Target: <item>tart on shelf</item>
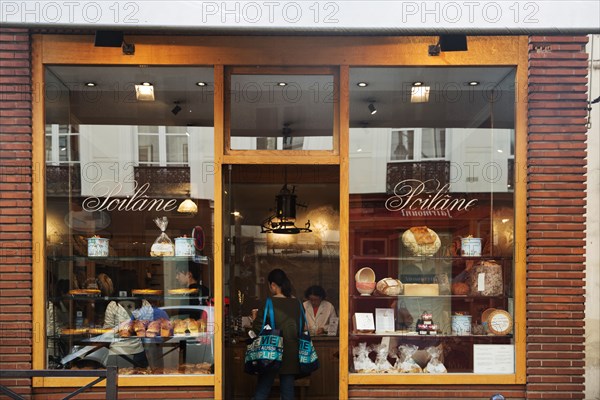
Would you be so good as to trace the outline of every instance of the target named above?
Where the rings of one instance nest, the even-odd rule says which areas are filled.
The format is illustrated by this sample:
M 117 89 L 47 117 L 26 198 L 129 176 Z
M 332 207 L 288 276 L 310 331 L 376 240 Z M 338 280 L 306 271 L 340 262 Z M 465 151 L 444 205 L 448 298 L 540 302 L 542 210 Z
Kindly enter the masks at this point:
M 98 335 L 106 333 L 113 332 L 114 330 L 114 328 L 90 328 L 89 331 L 90 334 L 94 335 Z
M 68 292 L 69 295 L 99 295 L 101 294 L 101 290 L 97 289 L 73 289 Z
M 61 334 L 64 335 L 82 335 L 87 333 L 88 332 L 88 328 L 66 328 L 61 330 Z
M 132 291 L 132 295 L 162 295 L 163 293 L 163 291 L 162 290 L 154 289 L 133 289 Z
M 173 295 L 189 295 L 196 294 L 200 291 L 196 288 L 179 288 L 177 289 L 170 289 L 168 290 L 168 294 Z

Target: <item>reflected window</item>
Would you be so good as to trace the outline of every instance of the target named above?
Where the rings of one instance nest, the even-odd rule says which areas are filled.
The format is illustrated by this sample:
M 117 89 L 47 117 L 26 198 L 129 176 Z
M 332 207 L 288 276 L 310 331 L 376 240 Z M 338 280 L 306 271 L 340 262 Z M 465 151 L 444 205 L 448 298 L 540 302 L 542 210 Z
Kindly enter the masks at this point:
M 228 106 L 230 110 L 230 150 L 333 150 L 333 123 L 335 92 L 334 75 L 272 74 L 274 75 L 231 73 Z
M 214 184 L 212 178 L 205 179 L 206 166 L 214 163 L 213 99 L 194 83 L 199 79 L 210 83 L 213 68 L 53 66 L 46 69 L 46 78 L 51 90 L 46 92 L 46 194 L 45 199 L 46 261 L 46 367 L 50 369 L 101 369 L 115 364 L 120 374 L 137 375 L 213 374 L 215 310 L 210 299 L 214 295 L 213 256 Z M 145 80 L 154 82 L 156 101 L 135 101 L 132 83 Z M 187 113 L 172 113 L 172 105 L 175 100 L 186 106 Z M 97 82 L 97 88 L 87 88 L 79 83 L 82 77 Z
M 494 312 L 511 321 L 515 314 L 514 269 L 514 215 L 515 203 L 513 187 L 515 139 L 514 90 L 515 72 L 513 68 L 350 68 L 350 92 L 349 254 L 349 356 L 351 373 L 400 372 L 420 374 L 424 372 L 481 373 L 481 366 L 474 354 L 502 347 L 510 355 L 503 366 L 487 365 L 492 374 L 515 373 L 516 342 L 510 327 L 505 327 L 500 334 L 489 327 L 496 322 L 488 316 Z M 430 89 L 428 101 L 411 103 L 412 82 L 425 82 Z M 391 348 L 402 358 L 388 367 L 385 355 Z M 445 355 L 433 372 L 428 357 L 438 353 Z M 371 115 L 364 103 L 365 97 L 376 101 L 378 112 Z M 465 84 L 467 78 L 484 83 L 475 89 Z M 384 362 L 370 368 L 374 351 Z M 358 87 L 357 82 L 370 82 L 367 87 Z

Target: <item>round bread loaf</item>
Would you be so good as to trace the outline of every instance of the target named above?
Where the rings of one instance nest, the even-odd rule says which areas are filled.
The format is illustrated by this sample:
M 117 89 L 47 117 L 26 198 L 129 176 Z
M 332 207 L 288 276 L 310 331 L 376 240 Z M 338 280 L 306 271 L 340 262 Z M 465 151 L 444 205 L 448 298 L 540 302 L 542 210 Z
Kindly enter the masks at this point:
M 423 225 L 419 227 L 413 227 L 405 231 L 402 236 L 402 241 L 404 245 L 413 256 L 430 256 L 436 253 L 441 248 L 441 241 L 438 235 L 432 230 Z
M 376 290 L 381 294 L 387 296 L 395 296 L 400 295 L 403 291 L 403 286 L 402 282 L 396 279 L 388 277 L 379 281 L 376 286 Z

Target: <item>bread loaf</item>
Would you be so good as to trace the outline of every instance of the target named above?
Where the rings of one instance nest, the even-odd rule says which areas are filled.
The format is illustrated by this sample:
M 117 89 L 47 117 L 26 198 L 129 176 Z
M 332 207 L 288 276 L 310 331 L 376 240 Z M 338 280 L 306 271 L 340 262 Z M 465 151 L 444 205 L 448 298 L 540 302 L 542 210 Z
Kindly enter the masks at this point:
M 377 292 L 383 295 L 388 296 L 395 296 L 400 295 L 403 291 L 403 286 L 402 282 L 393 278 L 389 277 L 381 280 L 377 283 L 376 288 Z
M 413 227 L 405 231 L 402 236 L 402 241 L 404 245 L 413 256 L 429 256 L 435 254 L 441 246 L 441 241 L 435 232 L 425 226 L 421 226 L 417 227 Z
M 148 324 L 148 326 L 146 330 L 146 337 L 155 337 L 159 335 L 161 328 L 160 321 L 153 321 Z

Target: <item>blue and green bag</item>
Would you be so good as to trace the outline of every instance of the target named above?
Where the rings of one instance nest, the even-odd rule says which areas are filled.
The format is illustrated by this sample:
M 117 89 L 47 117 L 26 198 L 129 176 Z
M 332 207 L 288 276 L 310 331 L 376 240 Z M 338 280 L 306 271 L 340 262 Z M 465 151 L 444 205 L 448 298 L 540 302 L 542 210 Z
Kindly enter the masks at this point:
M 298 338 L 299 342 L 299 347 L 298 351 L 299 355 L 300 375 L 303 376 L 309 375 L 319 368 L 319 363 L 318 356 L 309 333 L 304 308 L 299 301 L 301 312 L 301 320 L 299 324 L 299 334 Z
M 283 355 L 283 338 L 280 330 L 276 329 L 273 306 L 271 298 L 267 298 L 264 311 L 262 328 L 259 334 L 247 347 L 244 368 L 246 373 L 257 375 L 276 370 L 280 368 Z M 267 328 L 267 314 L 269 318 L 270 325 Z

